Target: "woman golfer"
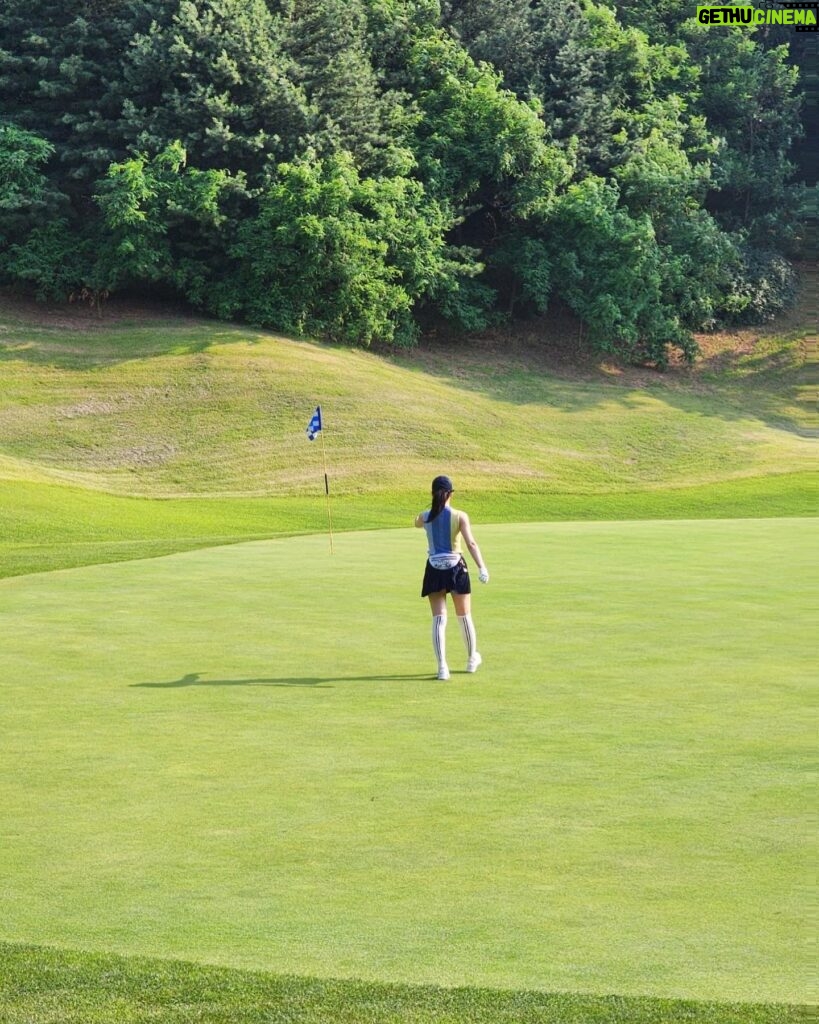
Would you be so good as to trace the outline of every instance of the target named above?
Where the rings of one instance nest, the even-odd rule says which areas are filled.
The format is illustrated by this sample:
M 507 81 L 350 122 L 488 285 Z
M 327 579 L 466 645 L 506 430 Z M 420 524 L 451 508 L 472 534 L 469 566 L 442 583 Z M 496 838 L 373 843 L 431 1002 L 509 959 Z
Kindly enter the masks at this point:
M 432 615 L 432 642 L 438 664 L 438 680 L 450 679 L 446 656 L 447 593 L 451 593 L 467 652 L 466 672 L 474 673 L 483 660 L 477 649 L 476 633 L 471 616 L 471 586 L 467 566 L 461 551 L 461 537 L 465 543 L 479 570 L 479 582 L 488 583 L 489 575 L 472 532 L 468 515 L 451 507 L 450 500 L 454 487 L 448 476 L 438 476 L 432 482 L 432 507 L 416 516 L 415 526 L 426 530 L 428 546 L 428 557 L 423 581 L 421 597 L 429 597 Z

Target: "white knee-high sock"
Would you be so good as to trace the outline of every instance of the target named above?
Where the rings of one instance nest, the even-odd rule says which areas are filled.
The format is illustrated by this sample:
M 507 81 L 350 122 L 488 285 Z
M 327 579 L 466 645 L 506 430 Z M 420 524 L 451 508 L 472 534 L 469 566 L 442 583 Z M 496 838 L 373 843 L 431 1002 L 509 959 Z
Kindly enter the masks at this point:
M 435 615 L 432 619 L 432 641 L 439 668 L 446 666 L 446 634 L 447 615 Z
M 468 657 L 471 657 L 477 653 L 477 640 L 475 628 L 470 614 L 463 616 L 458 616 L 459 625 L 460 625 Z

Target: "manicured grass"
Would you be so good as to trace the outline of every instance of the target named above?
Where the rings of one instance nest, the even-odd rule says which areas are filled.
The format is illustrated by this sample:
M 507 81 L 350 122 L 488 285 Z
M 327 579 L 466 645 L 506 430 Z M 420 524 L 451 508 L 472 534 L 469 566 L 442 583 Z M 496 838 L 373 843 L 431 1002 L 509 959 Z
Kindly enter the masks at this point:
M 808 554 L 814 547 L 817 494 L 806 316 L 752 337 L 709 339 L 697 367 L 662 374 L 554 357 L 547 324 L 525 339 L 500 336 L 395 355 L 348 351 L 187 318 L 123 317 L 88 325 L 6 309 L 0 299 L 0 675 L 4 696 L 0 772 L 0 954 L 0 1024 L 133 1021 L 468 1022 L 771 1024 L 809 1019 L 811 965 L 804 911 L 809 873 L 807 696 L 816 658 L 809 611 L 817 602 Z M 476 677 L 457 672 L 445 687 L 430 678 L 427 611 L 416 595 L 421 540 L 407 525 L 437 471 L 451 471 L 476 522 L 494 577 L 475 599 L 485 665 Z M 307 443 L 303 429 L 316 402 L 324 405 L 337 554 L 328 556 L 321 447 Z M 66 953 L 25 944 L 92 949 Z M 451 617 L 450 649 L 461 644 Z
M 312 497 L 294 498 L 138 499 L 53 484 L 0 480 L 0 577 L 140 558 L 156 557 L 179 551 L 293 534 L 328 532 L 327 505 L 320 487 Z M 768 518 L 812 515 L 819 507 L 819 474 L 800 473 L 753 478 L 691 488 L 607 494 L 499 493 L 466 490 L 459 492 L 480 522 L 534 521 L 736 518 Z M 417 512 L 426 495 L 372 493 L 331 497 L 331 513 L 334 531 L 404 527 Z
M 451 683 L 433 680 L 427 608 L 417 595 L 423 558 L 420 532 L 405 530 L 343 535 L 332 558 L 323 536 L 289 538 L 0 582 L 4 700 L 0 801 L 6 843 L 0 852 L 0 937 L 8 941 L 173 958 L 294 975 L 430 985 L 769 1003 L 809 1002 L 813 965 L 805 916 L 811 875 L 810 778 L 814 739 L 806 709 L 815 675 L 815 578 L 809 553 L 816 548 L 817 519 L 477 526 L 493 580 L 475 595 L 475 618 L 485 663 L 476 677 L 459 672 L 462 647 L 454 617 L 450 620 Z M 456 1020 L 438 1007 L 437 1016 L 371 1018 Z M 644 1020 L 664 1019 L 654 1002 Z
M 502 991 L 483 989 L 455 989 L 283 977 L 186 963 L 66 952 L 0 944 L 0 1022 L 10 1024 L 106 1024 L 149 1020 L 157 1024 L 186 1024 L 193 1020 L 209 1024 L 450 1024 L 708 1024 L 798 1024 L 816 1019 L 810 1006 L 736 1004 Z

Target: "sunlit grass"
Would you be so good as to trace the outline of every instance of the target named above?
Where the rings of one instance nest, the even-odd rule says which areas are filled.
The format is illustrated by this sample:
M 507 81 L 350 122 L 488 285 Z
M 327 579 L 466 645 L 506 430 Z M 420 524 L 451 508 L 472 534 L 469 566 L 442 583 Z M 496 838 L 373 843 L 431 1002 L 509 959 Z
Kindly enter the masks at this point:
M 313 494 L 301 497 L 150 499 L 133 498 L 48 483 L 0 480 L 0 577 L 101 563 L 162 556 L 173 552 L 285 535 L 312 533 L 329 534 L 331 522 L 334 532 L 403 527 L 418 513 L 426 495 L 402 492 L 331 496 L 329 518 L 322 484 L 317 481 Z M 603 494 L 574 494 L 464 490 L 459 493 L 479 522 L 499 522 L 784 517 L 813 515 L 819 506 L 819 475 L 802 473 L 745 479 L 698 487 Z
M 393 357 L 293 341 L 251 331 L 180 321 L 144 326 L 113 326 L 82 332 L 9 327 L 0 338 L 0 475 L 16 479 L 32 474 L 91 489 L 144 497 L 287 495 L 311 493 L 324 472 L 321 450 L 305 441 L 304 427 L 316 403 L 324 406 L 329 470 L 335 491 L 340 495 L 426 489 L 431 467 L 457 469 L 458 483 L 474 490 L 588 494 L 686 486 L 805 470 L 814 465 L 811 442 L 783 425 L 788 415 L 781 389 L 765 391 L 763 403 L 750 385 L 739 397 L 729 373 L 724 391 L 698 390 L 656 375 L 636 386 L 601 372 L 569 377 L 516 353 L 445 350 L 433 359 L 424 355 Z
M 4 631 L 0 670 L 6 693 L 0 799 L 8 844 L 2 854 L 0 943 L 0 1016 L 5 1024 L 191 1020 L 324 1022 L 602 1024 L 764 1024 L 808 1020 L 811 995 L 805 926 L 807 775 L 806 689 L 813 664 L 811 551 L 818 501 L 803 331 L 773 333 L 669 375 L 549 359 L 548 346 L 442 345 L 399 355 L 355 352 L 182 317 L 50 327 L 0 312 L 0 578 Z M 445 689 L 430 678 L 427 614 L 416 593 L 420 536 L 404 528 L 424 502 L 431 474 L 450 471 L 477 525 L 494 580 L 475 599 L 485 668 Z M 336 552 L 329 556 L 322 451 L 303 431 L 316 403 L 323 403 Z M 262 968 L 266 974 L 113 957 L 105 950 Z M 98 950 L 73 954 L 26 948 L 29 942 Z M 388 981 L 467 986 L 458 990 L 383 984 Z M 544 989 L 599 993 L 593 997 L 547 994 Z
M 463 673 L 465 654 L 454 616 L 448 629 L 452 682 L 435 681 L 427 606 L 419 597 L 424 544 L 416 530 L 345 534 L 331 556 L 323 536 L 266 542 L 2 581 L 0 595 L 5 637 L 0 653 L 5 698 L 0 788 L 4 834 L 0 936 L 6 940 L 187 959 L 292 974 L 434 984 L 757 1002 L 802 1002 L 810 999 L 811 962 L 805 913 L 810 873 L 810 764 L 814 743 L 806 706 L 814 676 L 815 520 L 481 525 L 478 534 L 493 580 L 475 594 L 475 620 L 485 664 L 475 677 Z

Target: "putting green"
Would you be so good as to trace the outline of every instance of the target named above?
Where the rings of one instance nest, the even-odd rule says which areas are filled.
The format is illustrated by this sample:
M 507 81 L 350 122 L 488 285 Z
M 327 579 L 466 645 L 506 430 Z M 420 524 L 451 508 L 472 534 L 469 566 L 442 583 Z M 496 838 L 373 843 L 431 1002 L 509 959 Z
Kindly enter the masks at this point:
M 476 531 L 493 575 L 489 587 L 475 587 L 474 615 L 485 664 L 475 677 L 456 670 L 448 684 L 433 680 L 427 607 L 418 597 L 423 558 L 421 534 L 415 530 L 339 535 L 331 558 L 326 537 L 293 538 L 0 581 L 3 736 L 1 751 L 0 939 L 264 968 L 280 973 L 538 989 L 789 1002 L 810 1001 L 812 967 L 805 914 L 812 856 L 808 816 L 813 732 L 805 712 L 815 667 L 813 559 L 819 520 L 772 520 L 483 526 Z M 448 636 L 452 669 L 463 663 L 460 633 L 451 615 Z

